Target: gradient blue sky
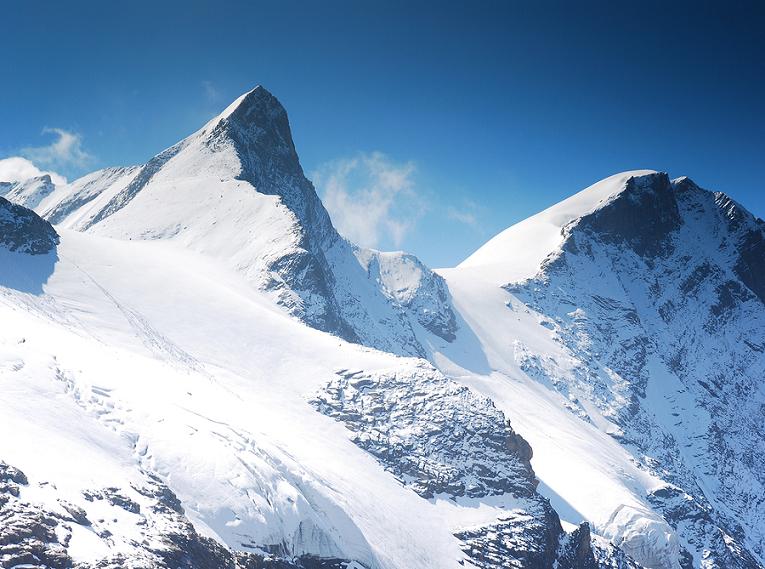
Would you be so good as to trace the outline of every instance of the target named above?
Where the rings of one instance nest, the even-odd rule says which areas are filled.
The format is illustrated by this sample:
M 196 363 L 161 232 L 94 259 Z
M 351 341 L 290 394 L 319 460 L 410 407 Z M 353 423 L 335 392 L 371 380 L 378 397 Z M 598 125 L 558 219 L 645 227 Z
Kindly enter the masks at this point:
M 316 178 L 320 194 L 327 194 L 348 233 L 379 247 L 408 249 L 433 266 L 452 266 L 502 229 L 617 171 L 642 168 L 666 170 L 672 176 L 689 175 L 704 187 L 725 191 L 762 217 L 765 213 L 762 170 L 765 165 L 765 4 L 761 2 L 333 2 L 155 1 L 107 2 L 7 0 L 0 7 L 2 17 L 0 109 L 0 157 L 24 154 L 71 178 L 98 167 L 141 162 L 195 130 L 237 96 L 259 83 L 270 89 L 287 108 L 304 170 Z M 52 127 L 74 134 L 73 154 L 57 157 L 44 147 L 59 137 Z M 370 213 L 362 224 L 351 219 L 358 210 Z

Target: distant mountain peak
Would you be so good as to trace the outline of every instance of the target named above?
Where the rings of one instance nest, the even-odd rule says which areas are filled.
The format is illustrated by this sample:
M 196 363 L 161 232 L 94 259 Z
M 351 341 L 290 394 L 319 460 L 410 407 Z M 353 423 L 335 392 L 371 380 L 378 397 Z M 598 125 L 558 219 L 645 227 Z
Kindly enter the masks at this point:
M 23 181 L 5 182 L 0 181 L 0 196 L 3 196 L 13 202 L 34 210 L 42 201 L 54 191 L 56 187 L 49 174 L 43 174 Z

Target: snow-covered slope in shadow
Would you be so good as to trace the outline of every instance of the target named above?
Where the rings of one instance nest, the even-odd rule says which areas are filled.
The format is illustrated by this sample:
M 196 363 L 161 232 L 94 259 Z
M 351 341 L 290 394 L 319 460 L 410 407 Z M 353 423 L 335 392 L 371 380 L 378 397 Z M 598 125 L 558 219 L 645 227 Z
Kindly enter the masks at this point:
M 0 197 L 0 287 L 32 294 L 41 294 L 45 284 L 53 272 L 58 257 L 57 253 L 58 235 L 51 225 L 30 210 Z

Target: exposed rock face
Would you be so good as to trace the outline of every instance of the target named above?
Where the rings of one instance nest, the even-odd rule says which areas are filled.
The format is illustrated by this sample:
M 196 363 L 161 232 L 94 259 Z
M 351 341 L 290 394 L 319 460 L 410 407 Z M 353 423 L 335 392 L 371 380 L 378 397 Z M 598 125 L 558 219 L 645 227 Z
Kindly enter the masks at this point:
M 265 552 L 233 552 L 210 538 L 199 535 L 185 515 L 178 499 L 159 479 L 148 474 L 144 485 L 132 488 L 135 498 L 128 497 L 123 489 L 109 488 L 85 492 L 83 506 L 89 508 L 91 503 L 102 518 L 90 515 L 82 507 L 61 501 L 54 509 L 31 503 L 24 498 L 24 489 L 30 485 L 23 472 L 0 461 L 0 568 L 24 567 L 30 569 L 270 569 L 364 569 L 361 564 L 339 559 L 326 559 L 308 555 L 290 559 L 279 557 Z M 138 537 L 131 542 L 118 544 L 119 553 L 111 554 L 92 562 L 77 561 L 68 553 L 75 532 L 90 533 L 106 547 L 117 546 L 118 542 L 109 529 L 109 519 L 103 519 L 105 510 L 122 524 L 134 524 Z M 144 502 L 143 508 L 137 500 Z
M 559 542 L 563 532 L 557 517 L 547 503 L 541 502 L 526 510 L 510 512 L 499 519 L 493 524 L 476 528 L 470 528 L 456 534 L 464 543 L 463 549 L 473 563 L 482 569 L 498 569 L 508 567 L 523 569 L 532 569 L 553 567 L 557 559 Z M 594 562 L 590 551 L 590 560 Z
M 507 568 L 530 569 L 545 569 L 555 567 L 561 569 L 596 569 L 607 566 L 621 555 L 627 559 L 616 547 L 613 552 L 601 553 L 602 563 L 598 562 L 595 557 L 588 524 L 584 523 L 570 534 L 564 533 L 557 515 L 547 502 L 541 501 L 524 512 L 510 512 L 499 519 L 496 524 L 466 530 L 457 534 L 464 542 L 463 549 L 475 565 L 481 569 L 503 569 Z
M 58 244 L 59 239 L 57 234 L 49 222 L 45 221 L 32 211 L 24 207 L 10 202 L 4 198 L 0 198 L 0 245 L 11 251 L 33 255 L 40 255 L 48 253 Z
M 625 189 L 614 198 L 608 205 L 575 222 L 576 231 L 585 231 L 597 235 L 602 242 L 616 245 L 624 243 L 640 255 L 654 255 L 662 252 L 662 247 L 667 245 L 665 240 L 669 233 L 678 227 L 681 221 L 671 183 L 666 173 L 657 173 L 628 180 Z M 569 246 L 574 244 L 569 240 Z
M 616 435 L 645 467 L 675 487 L 655 492 L 650 500 L 682 538 L 676 563 L 687 566 L 724 567 L 759 567 L 756 555 L 763 556 L 765 517 L 765 474 L 758 459 L 765 453 L 765 396 L 760 386 L 765 372 L 765 312 L 761 286 L 765 257 L 763 223 L 724 195 L 703 190 L 686 178 L 671 182 L 664 173 L 630 179 L 624 191 L 598 210 L 565 226 L 562 250 L 547 261 L 537 278 L 507 287 L 515 296 L 549 320 L 558 341 L 573 351 L 582 363 L 579 374 L 555 385 L 565 394 L 572 390 L 588 394 L 603 414 L 620 427 Z M 541 377 L 552 373 L 543 362 L 530 358 L 527 363 Z M 573 408 L 584 417 L 588 414 L 573 402 Z
M 354 442 L 372 454 L 403 483 L 409 486 L 422 497 L 429 499 L 441 494 L 456 497 L 465 496 L 475 498 L 507 493 L 528 498 L 535 494 L 536 480 L 529 461 L 531 457 L 530 447 L 510 426 L 490 401 L 477 395 L 423 363 L 415 369 L 405 372 L 392 371 L 388 374 L 368 374 L 363 372 L 341 371 L 313 401 L 319 411 L 344 423 L 353 433 Z

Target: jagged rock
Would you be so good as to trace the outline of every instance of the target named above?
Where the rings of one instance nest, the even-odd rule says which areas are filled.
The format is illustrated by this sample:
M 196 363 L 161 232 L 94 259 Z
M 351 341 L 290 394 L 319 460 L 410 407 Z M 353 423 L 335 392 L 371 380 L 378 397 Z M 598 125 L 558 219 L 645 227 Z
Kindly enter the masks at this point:
M 58 519 L 40 508 L 25 503 L 19 499 L 21 486 L 26 486 L 28 482 L 25 473 L 0 461 L 0 517 L 0 567 L 11 568 L 19 566 L 58 569 L 69 569 L 72 565 L 71 558 L 67 555 L 65 546 L 60 542 L 56 530 Z
M 353 434 L 353 441 L 372 454 L 401 481 L 426 499 L 438 495 L 478 497 L 507 493 L 525 497 L 533 496 L 537 482 L 530 464 L 531 454 L 529 444 L 513 431 L 501 412 L 488 400 L 447 378 L 425 363 L 410 370 L 370 374 L 364 372 L 342 371 L 311 401 L 319 411 L 344 423 Z
M 575 530 L 568 534 L 563 531 L 557 515 L 546 500 L 539 500 L 522 511 L 510 512 L 492 524 L 464 530 L 455 535 L 463 542 L 462 548 L 473 564 L 480 569 L 505 569 L 509 568 L 526 569 L 574 569 L 641 568 L 617 547 L 612 545 L 607 549 L 593 547 L 589 525 L 585 521 Z
M 585 524 L 568 536 L 563 530 L 558 516 L 547 501 L 535 492 L 537 481 L 530 463 L 531 447 L 510 425 L 490 401 L 449 380 L 425 363 L 407 373 L 367 373 L 342 370 L 312 402 L 319 411 L 344 423 L 352 433 L 352 440 L 373 455 L 402 482 L 426 499 L 442 496 L 479 498 L 499 494 L 511 494 L 523 504 L 491 524 L 462 530 L 454 534 L 462 543 L 462 549 L 476 567 L 487 569 L 514 567 L 533 569 L 551 567 L 589 569 L 596 567 L 590 543 L 589 525 Z

